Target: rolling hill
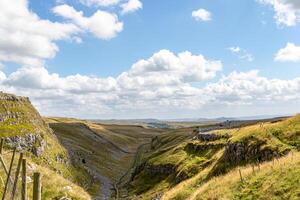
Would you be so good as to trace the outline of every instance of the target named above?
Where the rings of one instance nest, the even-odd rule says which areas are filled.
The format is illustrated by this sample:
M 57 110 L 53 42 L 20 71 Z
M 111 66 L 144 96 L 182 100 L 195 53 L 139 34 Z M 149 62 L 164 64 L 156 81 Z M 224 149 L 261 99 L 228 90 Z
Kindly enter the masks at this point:
M 39 171 L 44 175 L 43 182 L 43 199 L 93 199 L 104 200 L 109 199 L 140 200 L 229 199 L 300 199 L 299 183 L 300 147 L 300 116 L 257 120 L 234 120 L 210 123 L 201 123 L 171 122 L 163 128 L 149 126 L 153 121 L 142 124 L 112 124 L 95 121 L 54 117 L 42 118 L 27 98 L 15 96 L 10 94 L 0 93 L 0 137 L 5 139 L 5 162 L 10 160 L 10 150 L 15 146 L 19 152 L 24 152 L 29 164 L 29 177 L 35 171 Z M 4 170 L 0 171 L 0 176 L 4 177 Z M 29 191 L 32 191 L 32 183 L 29 183 Z M 0 185 L 1 192 L 5 185 Z
M 280 175 L 281 170 L 286 173 L 290 170 L 292 174 L 296 174 L 299 161 L 299 157 L 294 156 L 294 162 L 283 168 L 283 165 L 277 165 L 274 176 L 269 175 L 272 173 L 262 166 L 268 165 L 266 162 L 279 159 L 288 155 L 290 151 L 297 155 L 300 148 L 300 115 L 286 119 L 281 119 L 259 122 L 253 125 L 247 125 L 230 129 L 213 127 L 209 128 L 205 127 L 199 129 L 191 128 L 177 129 L 160 135 L 160 136 L 153 138 L 152 142 L 142 150 L 142 154 L 138 163 L 135 167 L 133 175 L 130 182 L 126 186 L 129 193 L 128 199 L 210 199 L 234 199 L 234 195 L 239 189 L 227 188 L 228 184 L 217 184 L 222 188 L 215 189 L 221 193 L 217 194 L 215 198 L 209 195 L 205 195 L 208 189 L 203 189 L 204 186 L 210 185 L 209 192 L 214 194 L 214 188 L 209 181 L 219 180 L 223 177 L 235 175 L 235 180 L 239 180 L 239 176 L 236 176 L 236 172 L 239 167 L 249 166 L 247 170 L 253 166 L 263 168 L 256 176 L 249 176 L 249 190 L 245 189 L 240 195 L 245 198 L 255 192 L 256 183 L 256 179 L 259 179 L 261 184 L 267 187 L 265 181 L 276 182 L 276 174 Z M 277 198 L 283 198 L 287 195 L 300 197 L 298 192 L 300 188 L 294 183 L 299 181 L 299 176 L 293 176 L 289 174 L 287 180 L 277 181 L 285 187 L 288 187 L 288 193 L 269 194 Z M 265 199 L 262 192 L 260 192 L 257 199 Z M 223 196 L 222 191 L 223 189 L 227 191 L 227 196 Z M 232 185 L 242 185 L 237 181 Z M 248 181 L 248 177 L 244 179 Z

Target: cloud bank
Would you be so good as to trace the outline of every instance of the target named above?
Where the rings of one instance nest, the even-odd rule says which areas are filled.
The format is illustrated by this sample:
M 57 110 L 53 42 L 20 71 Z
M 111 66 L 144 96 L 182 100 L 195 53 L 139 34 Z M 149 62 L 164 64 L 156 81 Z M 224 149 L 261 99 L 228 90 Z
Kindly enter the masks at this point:
M 129 70 L 115 77 L 94 77 L 77 74 L 63 77 L 54 73 L 49 73 L 45 67 L 23 67 L 12 73 L 8 74 L 0 73 L 0 90 L 15 93 L 21 95 L 29 96 L 41 112 L 46 115 L 63 115 L 76 117 L 99 118 L 111 118 L 148 116 L 170 116 L 174 112 L 190 112 L 194 113 L 206 111 L 212 108 L 221 112 L 226 108 L 244 107 L 261 104 L 273 104 L 285 102 L 300 102 L 300 77 L 291 80 L 271 79 L 259 75 L 259 71 L 255 70 L 244 72 L 235 71 L 216 80 L 217 74 L 222 68 L 222 63 L 217 60 L 208 59 L 201 55 L 195 55 L 187 51 L 176 54 L 168 50 L 161 50 L 146 59 L 142 59 L 134 63 Z

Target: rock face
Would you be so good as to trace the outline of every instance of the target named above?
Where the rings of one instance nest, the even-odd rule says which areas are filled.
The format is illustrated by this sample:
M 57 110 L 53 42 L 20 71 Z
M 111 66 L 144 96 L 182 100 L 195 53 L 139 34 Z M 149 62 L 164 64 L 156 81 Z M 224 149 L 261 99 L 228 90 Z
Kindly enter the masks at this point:
M 151 176 L 165 176 L 175 173 L 176 169 L 174 165 L 169 164 L 163 165 L 154 165 L 146 164 L 144 169 L 146 173 L 150 175 Z
M 5 137 L 5 143 L 9 145 L 11 148 L 16 147 L 18 151 L 28 151 L 32 153 L 36 156 L 40 156 L 44 151 L 47 144 L 45 140 L 44 140 L 40 135 L 28 134 L 24 136 Z
M 1 130 L 0 137 L 5 138 L 5 144 L 12 148 L 16 147 L 18 151 L 27 151 L 32 153 L 36 156 L 40 156 L 44 151 L 47 146 L 45 135 L 50 135 L 55 137 L 52 132 L 48 125 L 44 122 L 42 118 L 36 109 L 32 105 L 28 97 L 21 97 L 11 94 L 0 92 L 0 126 Z
M 279 156 L 277 152 L 273 150 L 266 148 L 262 148 L 261 145 L 250 145 L 243 143 L 230 143 L 226 145 L 224 155 L 224 159 L 229 162 L 232 163 L 239 163 L 244 161 L 248 162 L 255 161 L 263 161 L 270 160 L 275 157 Z
M 224 147 L 225 145 L 221 143 L 217 144 L 209 144 L 203 143 L 205 144 L 201 143 L 202 144 L 194 143 L 189 143 L 185 146 L 185 150 L 191 152 L 197 153 L 197 152 L 201 153 L 202 152 L 208 150 L 218 149 Z
M 199 132 L 197 136 L 198 140 L 203 141 L 213 141 L 218 140 L 224 138 L 226 139 L 230 137 L 227 135 L 219 135 L 209 132 Z

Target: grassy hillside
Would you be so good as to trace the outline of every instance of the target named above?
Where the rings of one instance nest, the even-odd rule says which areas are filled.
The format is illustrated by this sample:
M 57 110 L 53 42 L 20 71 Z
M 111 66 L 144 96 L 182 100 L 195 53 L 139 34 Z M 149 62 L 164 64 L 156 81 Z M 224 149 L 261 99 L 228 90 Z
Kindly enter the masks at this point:
M 240 166 L 244 166 L 248 164 L 255 164 L 260 163 L 285 156 L 291 151 L 298 151 L 300 138 L 300 115 L 282 121 L 270 122 L 266 122 L 240 128 L 231 129 L 213 130 L 206 134 L 212 139 L 203 141 L 203 138 L 195 138 L 195 133 L 192 128 L 182 129 L 178 129 L 160 136 L 154 139 L 151 144 L 145 147 L 139 166 L 135 166 L 135 174 L 128 188 L 131 196 L 137 196 L 137 199 L 150 199 L 156 197 L 163 197 L 163 199 L 187 199 L 204 184 L 214 178 L 228 173 Z M 264 177 L 267 179 L 273 177 Z
M 43 169 L 41 173 L 53 174 L 53 177 L 60 177 L 61 181 L 67 183 L 72 182 L 80 184 L 84 186 L 85 182 L 89 182 L 90 177 L 86 171 L 73 167 L 69 161 L 68 151 L 62 146 L 47 124 L 46 124 L 37 111 L 32 105 L 28 98 L 20 97 L 10 94 L 0 93 L 0 137 L 5 139 L 5 149 L 10 149 L 16 146 L 18 151 L 24 152 L 26 157 L 31 160 L 34 164 L 38 166 L 38 169 Z M 45 191 L 52 189 L 50 188 L 45 187 L 55 187 L 54 186 L 50 179 L 44 179 Z M 55 190 L 58 191 L 59 187 Z
M 146 128 L 141 126 L 119 125 L 104 125 L 81 120 L 58 118 L 48 118 L 47 121 L 62 144 L 67 148 L 73 164 L 79 168 L 85 169 L 94 177 L 93 184 L 93 191 L 89 191 L 102 199 L 109 197 L 113 192 L 114 187 L 119 184 L 119 179 L 125 174 L 130 167 L 134 159 L 135 153 L 137 149 L 140 145 L 151 141 L 151 138 L 159 134 L 163 130 Z
M 190 200 L 195 199 L 199 200 L 210 199 L 271 199 L 300 199 L 300 190 L 299 186 L 300 178 L 300 153 L 297 152 L 281 158 L 275 161 L 266 162 L 254 168 L 251 166 L 241 167 L 242 181 L 238 170 L 233 170 L 226 175 L 214 178 L 195 190 L 189 198 Z
M 41 165 L 36 164 L 33 160 L 27 157 L 27 179 L 28 183 L 27 187 L 28 191 L 28 199 L 32 199 L 33 180 L 32 182 L 33 173 L 37 171 L 42 174 L 42 199 L 59 199 L 63 197 L 67 197 L 76 200 L 86 200 L 91 199 L 90 195 L 81 187 L 75 184 L 54 171 L 48 168 Z M 0 196 L 2 195 L 4 187 L 4 183 L 6 175 L 5 176 L 4 170 L 0 170 L 0 176 L 2 181 L 0 181 Z M 10 163 L 12 153 L 5 150 L 4 155 L 4 160 L 7 164 Z M 16 170 L 17 164 L 16 158 L 13 168 L 13 172 L 17 171 Z M 20 200 L 20 190 L 17 190 L 17 196 Z M 22 187 L 21 186 L 20 180 L 18 186 L 18 187 Z M 9 191 L 11 191 L 11 185 L 9 185 Z M 8 193 L 7 199 L 11 198 Z M 19 156 L 17 153 L 16 155 L 17 159 Z

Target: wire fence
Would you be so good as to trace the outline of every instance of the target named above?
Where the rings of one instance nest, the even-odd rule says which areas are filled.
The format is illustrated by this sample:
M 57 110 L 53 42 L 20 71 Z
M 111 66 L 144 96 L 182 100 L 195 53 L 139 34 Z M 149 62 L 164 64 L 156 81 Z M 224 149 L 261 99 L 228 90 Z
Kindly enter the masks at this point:
M 29 196 L 27 191 L 28 187 L 27 182 L 27 161 L 22 152 L 18 153 L 16 148 L 13 149 L 13 151 L 9 151 L 4 153 L 3 150 L 5 140 L 2 137 L 0 144 L 0 161 L 1 165 L 0 168 L 4 170 L 5 178 L 0 177 L 4 186 L 2 189 L 2 200 L 29 200 L 28 196 Z M 33 181 L 32 200 L 41 200 L 41 191 L 42 187 L 41 182 L 41 174 L 38 172 L 34 172 L 33 177 Z M 9 156 L 11 153 L 11 157 L 8 166 L 3 156 Z M 19 155 L 16 166 L 15 161 L 18 154 Z M 20 183 L 19 181 L 20 178 Z

